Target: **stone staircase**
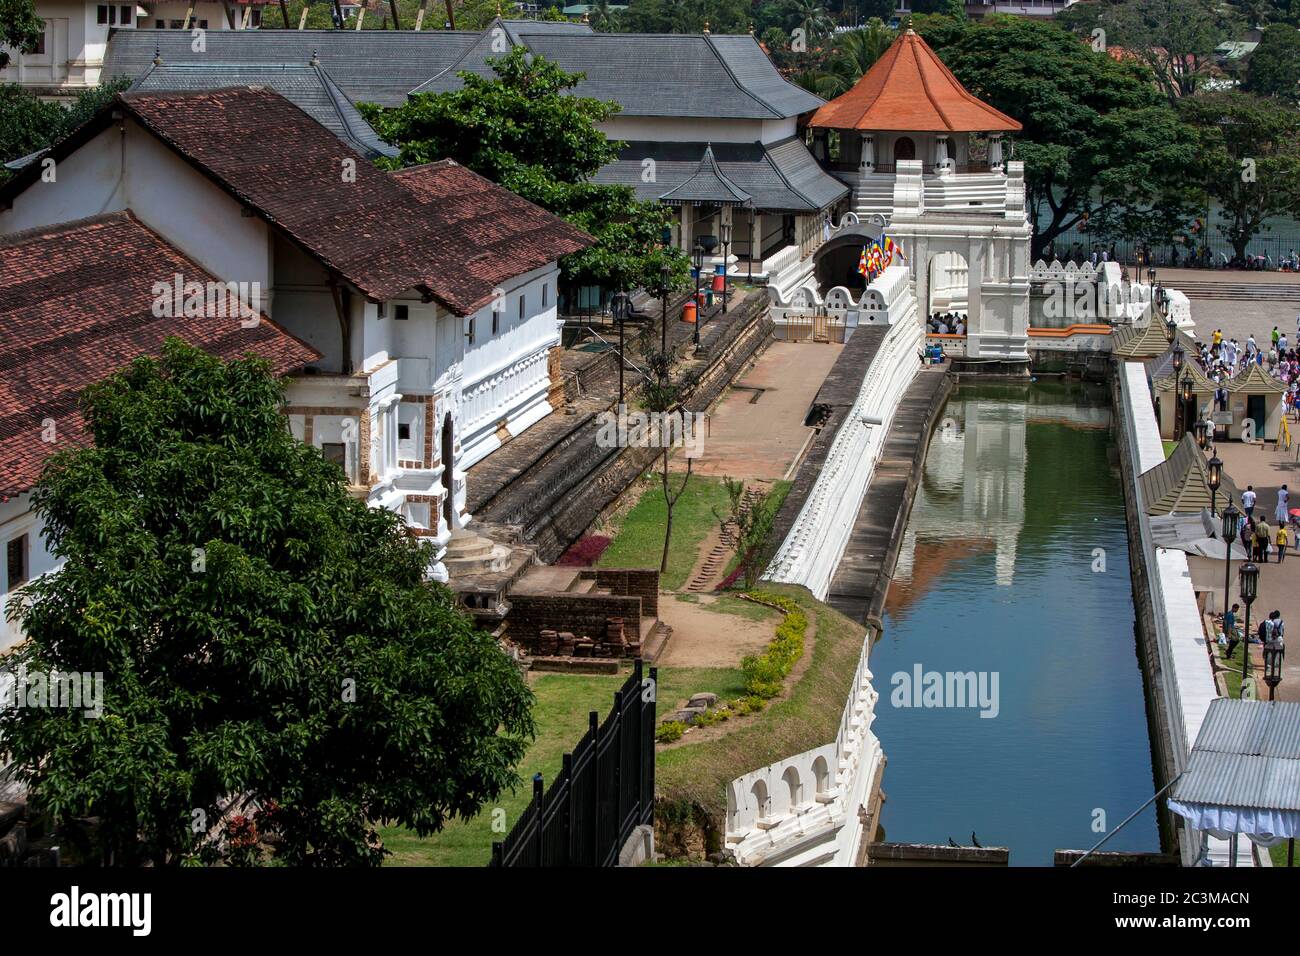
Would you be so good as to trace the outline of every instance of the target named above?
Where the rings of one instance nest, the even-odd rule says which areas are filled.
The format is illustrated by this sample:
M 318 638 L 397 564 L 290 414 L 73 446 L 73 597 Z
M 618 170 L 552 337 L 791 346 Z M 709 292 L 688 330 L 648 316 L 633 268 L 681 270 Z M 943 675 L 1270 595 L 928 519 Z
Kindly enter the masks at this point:
M 709 553 L 700 568 L 685 587 L 688 592 L 697 593 L 713 590 L 719 575 L 725 568 L 731 556 L 735 551 L 737 528 L 734 522 L 728 521 L 721 527 L 720 540 Z M 749 487 L 744 492 L 741 508 L 743 513 L 748 513 L 755 505 L 762 494 L 757 488 Z
M 1268 282 L 1233 282 L 1229 280 L 1189 280 L 1179 279 L 1174 286 L 1190 299 L 1293 302 L 1300 306 L 1300 283 Z

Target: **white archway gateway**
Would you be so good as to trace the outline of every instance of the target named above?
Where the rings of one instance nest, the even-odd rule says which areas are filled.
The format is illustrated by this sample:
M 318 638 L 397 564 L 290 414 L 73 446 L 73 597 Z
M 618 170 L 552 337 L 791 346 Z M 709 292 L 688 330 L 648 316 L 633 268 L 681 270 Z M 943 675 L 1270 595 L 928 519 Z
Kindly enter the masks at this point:
M 839 166 L 855 167 L 855 173 L 841 174 L 853 187 L 852 210 L 859 218 L 881 217 L 886 221 L 885 234 L 901 245 L 914 286 L 915 300 L 924 307 L 932 301 L 932 263 L 939 261 L 947 298 L 961 300 L 961 293 L 949 287 L 958 271 L 950 265 L 961 259 L 965 268 L 964 310 L 968 316 L 967 357 L 1027 365 L 1031 227 L 1026 211 L 1023 163 L 1004 161 L 1002 135 L 1019 131 L 1021 124 L 968 93 L 919 36 L 907 29 L 851 90 L 820 108 L 808 124 L 817 133 L 836 129 L 842 144 Z

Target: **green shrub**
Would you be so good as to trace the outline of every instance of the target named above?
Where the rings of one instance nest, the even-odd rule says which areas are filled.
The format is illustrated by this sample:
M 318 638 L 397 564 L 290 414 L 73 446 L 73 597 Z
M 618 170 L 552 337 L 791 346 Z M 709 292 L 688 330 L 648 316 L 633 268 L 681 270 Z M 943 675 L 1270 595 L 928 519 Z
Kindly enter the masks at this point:
M 808 622 L 807 617 L 796 602 L 783 596 L 764 592 L 750 592 L 750 597 L 767 604 L 775 605 L 785 611 L 785 617 L 776 630 L 775 636 L 762 655 L 744 657 L 742 664 L 746 690 L 753 698 L 768 699 L 780 694 L 784 681 L 802 655 Z
M 680 739 L 683 735 L 687 725 L 681 721 L 667 721 L 659 726 L 656 731 L 655 738 L 658 743 L 670 743 Z

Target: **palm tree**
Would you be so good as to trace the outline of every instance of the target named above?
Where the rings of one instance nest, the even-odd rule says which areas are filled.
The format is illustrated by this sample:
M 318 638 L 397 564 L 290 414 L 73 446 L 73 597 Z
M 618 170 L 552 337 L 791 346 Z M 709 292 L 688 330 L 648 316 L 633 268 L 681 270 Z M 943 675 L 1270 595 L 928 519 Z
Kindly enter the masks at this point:
M 873 18 L 861 29 L 841 34 L 836 39 L 836 50 L 829 64 L 830 70 L 845 80 L 845 88 L 851 87 L 884 53 L 895 39 L 895 32 L 879 19 Z
M 834 29 L 834 22 L 825 6 L 817 0 L 793 0 L 790 4 L 790 14 L 798 29 L 802 29 L 810 49 L 816 41 L 832 33 Z

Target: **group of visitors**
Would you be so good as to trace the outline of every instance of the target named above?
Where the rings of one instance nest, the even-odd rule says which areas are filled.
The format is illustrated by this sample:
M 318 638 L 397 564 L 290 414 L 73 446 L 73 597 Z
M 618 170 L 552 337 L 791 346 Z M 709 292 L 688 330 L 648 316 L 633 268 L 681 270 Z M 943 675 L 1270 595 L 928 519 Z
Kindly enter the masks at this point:
M 1242 494 L 1244 518 L 1240 532 L 1241 544 L 1254 562 L 1267 564 L 1270 552 L 1275 548 L 1277 557 L 1276 563 L 1283 563 L 1290 542 L 1292 529 L 1300 524 L 1290 512 L 1288 486 L 1284 483 L 1279 490 L 1274 515 L 1276 531 L 1270 526 L 1266 515 L 1256 516 L 1257 494 L 1251 484 Z
M 943 313 L 935 312 L 927 319 L 927 334 L 948 334 L 965 335 L 967 329 L 966 314 L 951 311 Z
M 1246 638 L 1247 644 L 1280 645 L 1284 648 L 1285 636 L 1285 624 L 1279 609 L 1274 609 L 1259 624 L 1254 633 Z M 1219 642 L 1227 645 L 1227 656 L 1231 657 L 1237 644 L 1243 640 L 1241 625 L 1241 605 L 1236 602 L 1223 616 L 1223 634 Z
M 1274 326 L 1270 334 L 1266 347 L 1258 342 L 1253 334 L 1248 335 L 1243 344 L 1233 337 L 1225 338 L 1222 329 L 1216 328 L 1209 343 L 1196 342 L 1196 357 L 1202 370 L 1216 385 L 1214 400 L 1216 410 L 1226 410 L 1228 395 L 1226 387 L 1228 380 L 1255 365 L 1287 387 L 1282 400 L 1285 413 L 1291 413 L 1300 407 L 1300 341 L 1300 316 L 1297 316 L 1297 331 L 1295 340 L 1289 340 L 1287 333 Z

